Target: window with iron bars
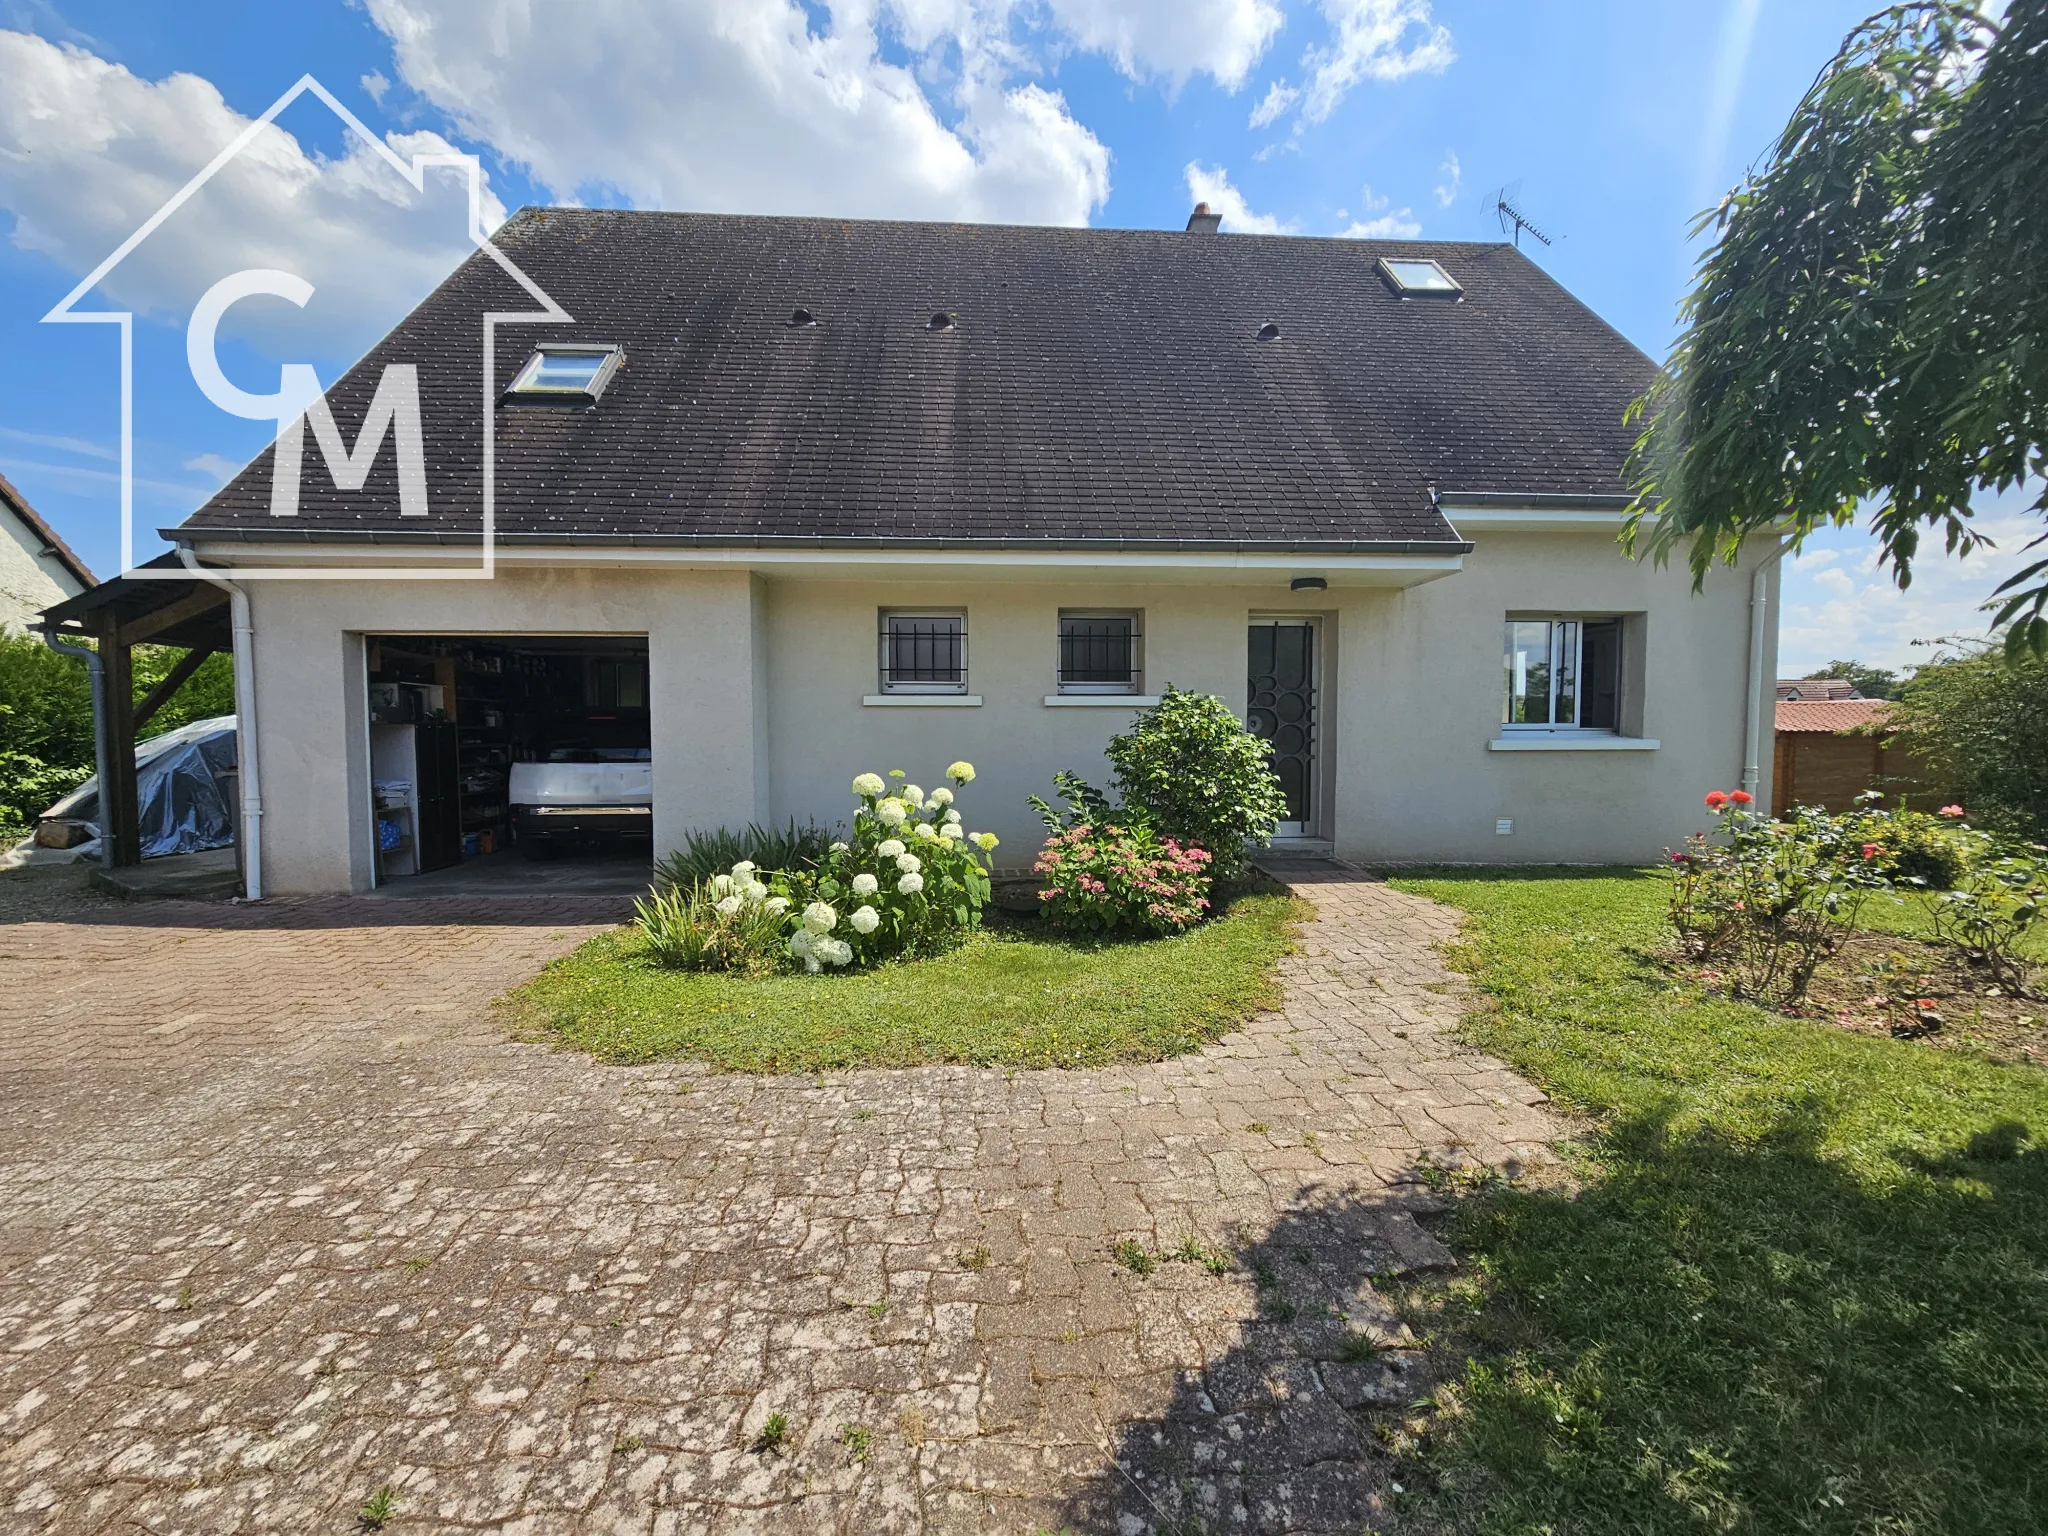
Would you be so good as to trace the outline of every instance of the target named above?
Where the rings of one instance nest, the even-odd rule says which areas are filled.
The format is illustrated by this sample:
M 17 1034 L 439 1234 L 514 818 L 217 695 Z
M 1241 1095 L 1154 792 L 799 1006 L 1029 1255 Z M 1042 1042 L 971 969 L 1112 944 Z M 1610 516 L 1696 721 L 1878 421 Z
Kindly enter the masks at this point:
M 1058 689 L 1065 694 L 1104 694 L 1142 692 L 1142 616 L 1136 613 L 1062 611 L 1059 616 L 1058 655 Z
M 879 635 L 881 690 L 885 693 L 965 693 L 967 681 L 967 642 L 965 613 L 883 612 Z

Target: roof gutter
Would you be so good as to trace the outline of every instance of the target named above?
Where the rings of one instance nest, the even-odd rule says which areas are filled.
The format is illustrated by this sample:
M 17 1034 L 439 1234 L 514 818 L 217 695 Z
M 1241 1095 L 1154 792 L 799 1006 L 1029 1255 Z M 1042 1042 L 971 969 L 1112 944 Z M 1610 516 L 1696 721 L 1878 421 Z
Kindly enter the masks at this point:
M 854 536 L 810 536 L 565 532 L 557 533 L 499 533 L 494 540 L 500 546 L 594 546 L 760 550 L 970 551 L 1068 553 L 1201 553 L 1440 556 L 1469 554 L 1474 546 L 1467 540 L 1395 540 L 1065 539 Z M 159 531 L 177 541 L 416 546 L 425 545 L 475 547 L 482 541 L 478 531 L 351 529 L 214 528 L 188 525 Z

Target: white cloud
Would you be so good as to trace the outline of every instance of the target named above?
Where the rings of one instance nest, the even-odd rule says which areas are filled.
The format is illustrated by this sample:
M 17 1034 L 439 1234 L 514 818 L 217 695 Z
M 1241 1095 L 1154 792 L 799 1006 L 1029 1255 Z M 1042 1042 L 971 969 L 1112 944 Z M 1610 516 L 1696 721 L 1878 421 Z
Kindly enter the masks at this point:
M 821 30 L 796 0 L 679 0 L 655 8 L 630 0 L 539 6 L 513 0 L 365 0 L 372 19 L 391 39 L 397 77 L 471 133 L 523 165 L 559 199 L 617 194 L 635 205 L 691 209 L 1083 224 L 1109 193 L 1109 153 L 1055 91 L 1019 77 L 1031 64 L 1010 32 L 1009 0 L 825 0 Z M 1085 44 L 1128 59 L 1130 68 L 1176 76 L 1206 68 L 1228 83 L 1248 66 L 1266 5 L 1212 1 L 1196 8 L 1209 32 L 1173 36 L 1165 3 L 1116 25 L 1106 7 L 1074 0 L 1066 12 Z M 885 23 L 916 55 L 923 72 L 944 86 L 936 104 L 916 70 L 882 57 Z
M 1998 546 L 1960 559 L 1944 555 L 1938 540 L 1927 541 L 1914 563 L 1912 585 L 1901 592 L 1881 564 L 1876 539 L 1861 528 L 1830 530 L 1815 535 L 1783 572 L 1779 675 L 1800 676 L 1834 659 L 1854 659 L 1894 669 L 1924 665 L 1933 652 L 1912 642 L 1950 635 L 1984 635 L 1990 615 L 1980 608 L 2000 582 L 2042 554 L 2025 552 L 2025 545 L 2043 532 L 2042 519 L 2025 511 L 2039 487 L 1984 499 L 1976 520 Z
M 1389 83 L 1419 74 L 1441 74 L 1457 58 L 1449 29 L 1434 20 L 1430 0 L 1317 0 L 1330 32 L 1326 43 L 1308 48 L 1300 58 L 1305 80 L 1299 87 L 1282 78 L 1273 82 L 1249 119 L 1251 129 L 1263 129 L 1299 106 L 1293 132 L 1298 135 L 1304 127 L 1326 121 L 1351 90 L 1368 79 Z M 1456 189 L 1455 154 L 1447 161 L 1453 197 Z
M 424 199 L 351 131 L 347 150 L 334 160 L 307 153 L 290 133 L 273 124 L 104 279 L 102 298 L 155 316 L 182 315 L 212 281 L 246 267 L 275 267 L 300 273 L 317 288 L 297 334 L 326 337 L 354 349 L 375 338 L 474 249 L 467 237 L 466 177 L 431 173 Z M 92 270 L 248 124 L 207 80 L 185 73 L 152 83 L 81 48 L 0 30 L 0 192 L 0 205 L 14 216 L 13 242 L 79 273 Z M 387 141 L 403 156 L 452 150 L 438 133 L 391 134 Z M 486 223 L 501 221 L 503 209 L 488 199 Z
M 359 77 L 360 85 L 373 101 L 381 105 L 391 82 L 379 71 L 373 69 Z
M 1108 55 L 1122 73 L 1134 78 L 1156 73 L 1178 84 L 1197 72 L 1210 74 L 1227 89 L 1236 90 L 1286 20 L 1282 8 L 1268 0 L 1049 0 L 1049 13 L 1080 48 Z
M 1187 188 L 1194 201 L 1207 203 L 1213 211 L 1221 215 L 1223 229 L 1239 233 L 1271 235 L 1292 233 L 1297 225 L 1273 216 L 1253 213 L 1242 195 L 1231 183 L 1225 168 L 1204 166 L 1197 162 L 1189 162 L 1184 171 Z
M 1270 86 L 1267 93 L 1250 114 L 1248 126 L 1254 130 L 1267 126 L 1282 116 L 1300 97 L 1300 91 L 1281 80 L 1276 80 Z
M 1326 120 L 1351 89 L 1367 80 L 1391 82 L 1419 74 L 1441 74 L 1456 58 L 1450 30 L 1434 20 L 1429 0 L 1320 0 L 1332 33 L 1328 45 L 1310 49 L 1302 58 L 1308 77 L 1301 118 L 1311 124 Z
M 241 470 L 243 464 L 212 452 L 203 452 L 183 461 L 182 468 L 204 474 L 223 484 Z
M 1454 151 L 1447 151 L 1446 158 L 1440 168 L 1440 174 L 1444 179 L 1434 188 L 1436 198 L 1440 206 L 1448 208 L 1456 201 L 1461 187 L 1462 171 L 1458 157 Z
M 113 460 L 119 457 L 117 448 L 70 436 L 41 433 L 0 426 L 0 436 L 10 440 L 102 460 Z
M 1391 209 L 1389 198 L 1375 194 L 1368 184 L 1361 190 L 1361 201 L 1366 218 L 1354 221 L 1340 232 L 1341 237 L 1359 239 L 1411 239 L 1421 235 L 1422 225 L 1413 217 L 1411 208 Z M 1341 211 L 1339 217 L 1347 217 Z

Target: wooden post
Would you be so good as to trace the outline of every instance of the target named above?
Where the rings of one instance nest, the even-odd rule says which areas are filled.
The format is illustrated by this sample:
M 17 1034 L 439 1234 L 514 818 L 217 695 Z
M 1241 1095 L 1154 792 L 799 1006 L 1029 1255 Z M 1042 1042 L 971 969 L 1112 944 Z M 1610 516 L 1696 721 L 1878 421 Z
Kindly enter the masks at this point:
M 188 650 L 186 654 L 134 709 L 134 728 L 139 731 L 197 670 L 207 660 L 216 652 L 209 646 L 197 646 Z
M 138 795 L 135 763 L 136 733 L 131 644 L 109 616 L 98 635 L 104 675 L 104 699 L 107 716 L 108 761 L 106 767 L 112 782 L 99 785 L 102 863 L 109 868 L 133 867 L 141 863 Z

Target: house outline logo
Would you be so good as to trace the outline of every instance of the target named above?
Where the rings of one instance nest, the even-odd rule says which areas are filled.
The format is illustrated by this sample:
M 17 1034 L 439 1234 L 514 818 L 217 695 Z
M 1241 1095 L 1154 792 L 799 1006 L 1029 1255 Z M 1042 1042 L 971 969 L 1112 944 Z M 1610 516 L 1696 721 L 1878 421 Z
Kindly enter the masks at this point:
M 495 482 L 495 331 L 500 323 L 574 323 L 572 316 L 495 245 L 482 225 L 482 169 L 476 154 L 453 153 L 413 154 L 409 163 L 309 73 L 302 76 L 191 178 L 40 319 L 42 323 L 112 323 L 120 330 L 121 418 L 121 576 L 139 579 L 190 580 L 189 570 L 139 568 L 134 556 L 133 465 L 133 310 L 74 310 L 74 306 L 303 95 L 313 94 L 417 191 L 425 193 L 428 169 L 458 166 L 468 173 L 468 236 L 540 306 L 532 310 L 486 310 L 483 317 L 482 498 L 481 559 L 476 566 L 341 565 L 237 567 L 236 580 L 491 580 L 496 573 Z M 341 439 L 309 363 L 284 363 L 275 395 L 246 394 L 225 379 L 213 354 L 214 327 L 233 301 L 259 293 L 279 297 L 302 307 L 315 290 L 295 273 L 248 268 L 217 280 L 195 306 L 187 331 L 187 360 L 198 388 L 218 407 L 238 416 L 277 421 L 271 510 L 274 516 L 294 516 L 305 427 L 310 421 L 323 460 L 340 490 L 358 489 L 388 435 L 398 460 L 402 516 L 425 515 L 427 504 L 416 373 L 412 364 L 387 364 L 353 448 Z

